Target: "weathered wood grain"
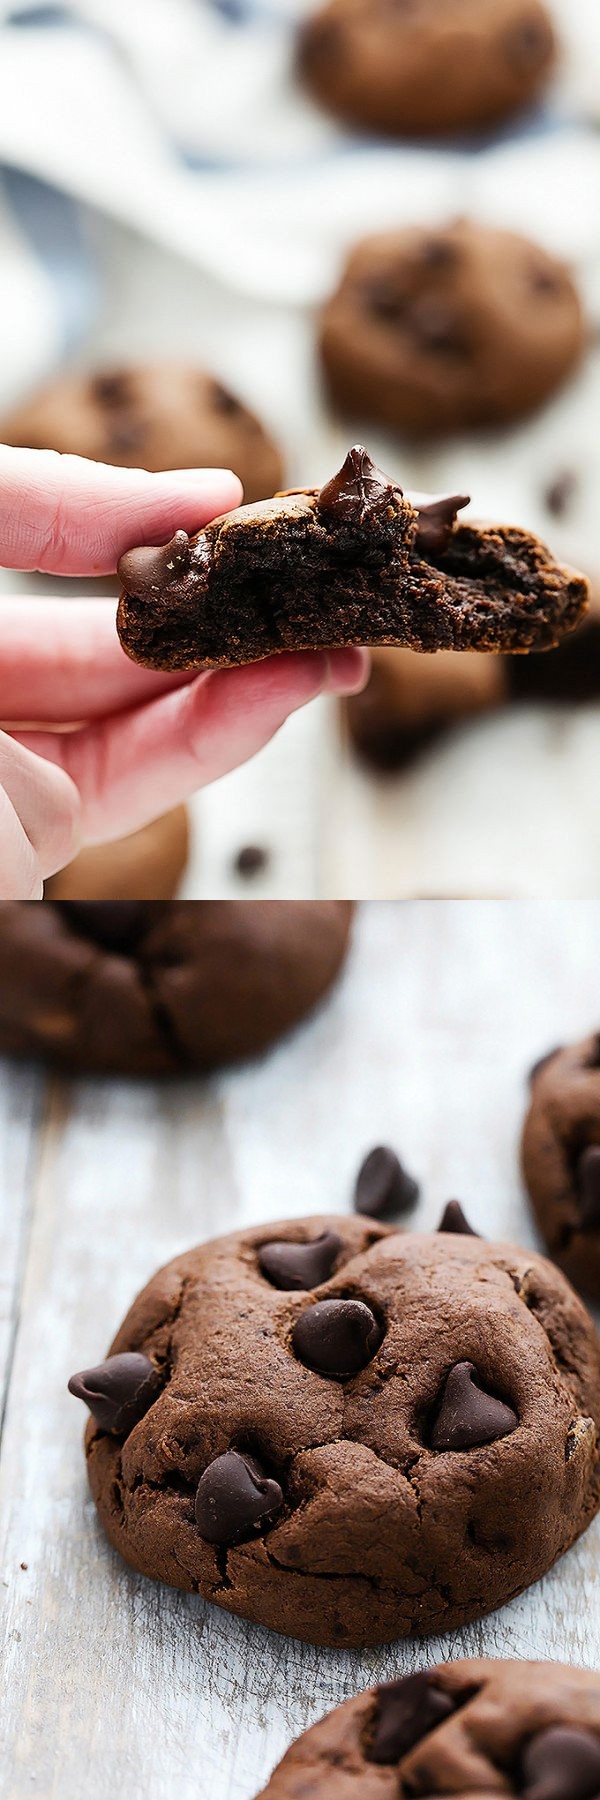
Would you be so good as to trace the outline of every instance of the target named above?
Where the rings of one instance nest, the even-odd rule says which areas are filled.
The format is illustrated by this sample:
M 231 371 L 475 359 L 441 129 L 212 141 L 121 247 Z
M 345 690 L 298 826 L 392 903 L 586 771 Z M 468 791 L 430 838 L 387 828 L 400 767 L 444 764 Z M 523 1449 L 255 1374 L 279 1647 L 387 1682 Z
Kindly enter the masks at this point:
M 348 974 L 321 1013 L 268 1059 L 201 1084 L 52 1083 L 41 1127 L 12 1138 L 17 1112 L 30 1119 L 32 1076 L 1 1070 L 0 1150 L 6 1171 L 21 1170 L 30 1219 L 0 1472 L 5 1681 L 0 1738 L 0 1788 L 13 1800 L 79 1800 L 83 1791 L 98 1800 L 123 1792 L 134 1800 L 252 1800 L 291 1737 L 326 1709 L 374 1678 L 464 1653 L 552 1657 L 600 1667 L 599 1528 L 595 1526 L 543 1582 L 494 1617 L 445 1639 L 361 1653 L 318 1652 L 249 1626 L 131 1574 L 105 1544 L 87 1495 L 81 1445 L 82 1411 L 66 1393 L 67 1374 L 101 1355 L 133 1293 L 161 1260 L 206 1235 L 246 1222 L 327 1207 L 347 1209 L 359 1156 L 376 1140 L 393 1141 L 424 1185 L 418 1222 L 435 1226 L 444 1200 L 458 1193 L 480 1230 L 535 1241 L 519 1182 L 516 1147 L 524 1100 L 524 1072 L 545 1047 L 597 1024 L 600 1013 L 599 902 L 372 905 L 361 912 Z

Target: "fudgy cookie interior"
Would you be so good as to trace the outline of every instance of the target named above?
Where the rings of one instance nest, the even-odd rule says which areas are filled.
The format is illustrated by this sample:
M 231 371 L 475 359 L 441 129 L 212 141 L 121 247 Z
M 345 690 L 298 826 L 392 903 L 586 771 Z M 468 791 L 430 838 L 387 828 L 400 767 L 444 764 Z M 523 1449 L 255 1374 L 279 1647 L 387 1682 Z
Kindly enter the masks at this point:
M 133 550 L 122 558 L 119 569 L 125 587 L 116 621 L 125 650 L 143 665 L 166 669 L 205 667 L 250 662 L 279 651 L 399 643 L 422 652 L 446 649 L 545 649 L 576 624 L 588 601 L 585 579 L 558 566 L 535 536 L 515 528 L 456 525 L 456 515 L 467 499 L 459 495 L 440 500 L 412 499 L 357 446 L 349 452 L 342 469 L 321 489 L 283 495 L 254 508 L 242 508 L 217 520 L 191 541 L 180 531 L 165 548 Z

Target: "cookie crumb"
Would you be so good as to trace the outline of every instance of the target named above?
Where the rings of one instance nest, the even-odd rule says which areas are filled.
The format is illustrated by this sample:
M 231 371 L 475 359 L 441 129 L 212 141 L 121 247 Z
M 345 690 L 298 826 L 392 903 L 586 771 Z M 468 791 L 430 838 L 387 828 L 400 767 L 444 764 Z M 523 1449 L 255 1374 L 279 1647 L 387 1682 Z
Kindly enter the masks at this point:
M 234 859 L 234 871 L 244 878 L 252 878 L 268 866 L 270 859 L 268 851 L 264 848 L 255 844 L 249 844 L 240 848 Z
M 549 484 L 544 493 L 544 499 L 547 510 L 555 517 L 562 517 L 568 512 L 578 487 L 578 478 L 574 471 L 566 470 L 561 473 Z

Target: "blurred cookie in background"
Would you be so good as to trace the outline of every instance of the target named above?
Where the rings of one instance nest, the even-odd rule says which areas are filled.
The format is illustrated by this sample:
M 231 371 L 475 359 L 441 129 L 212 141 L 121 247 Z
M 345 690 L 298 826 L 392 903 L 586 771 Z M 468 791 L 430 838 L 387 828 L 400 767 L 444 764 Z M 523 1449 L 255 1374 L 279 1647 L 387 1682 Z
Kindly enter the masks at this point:
M 371 654 L 371 675 L 365 690 L 343 702 L 343 717 L 353 746 L 363 761 L 382 773 L 401 770 L 448 730 L 477 716 L 516 702 L 576 704 L 600 700 L 600 597 L 592 598 L 587 619 L 554 650 L 526 655 L 504 655 L 442 652 L 426 657 L 406 649 L 375 649 Z
M 420 438 L 509 423 L 538 409 L 578 366 L 586 344 L 586 329 L 581 302 L 568 267 L 540 246 L 515 233 L 493 229 L 462 218 L 438 228 L 410 227 L 366 237 L 352 249 L 337 289 L 324 308 L 320 325 L 320 350 L 327 387 L 333 403 L 343 413 Z
M 61 374 L 0 420 L 0 439 L 14 446 L 41 449 L 53 449 L 114 465 L 142 467 L 150 471 L 208 466 L 231 468 L 241 478 L 247 502 L 269 497 L 283 482 L 284 470 L 279 449 L 256 415 L 210 373 L 193 365 L 164 361 Z
M 66 868 L 45 883 L 45 898 L 51 900 L 125 900 L 129 899 L 160 900 L 175 897 L 187 864 L 189 847 L 189 828 L 186 807 L 179 806 L 132 834 L 111 843 L 88 847 Z
M 558 51 L 548 11 L 540 0 L 452 0 L 331 0 L 314 13 L 301 29 L 298 58 L 300 74 L 321 104 L 349 125 L 392 135 L 439 136 L 490 127 L 538 100 L 551 76 Z

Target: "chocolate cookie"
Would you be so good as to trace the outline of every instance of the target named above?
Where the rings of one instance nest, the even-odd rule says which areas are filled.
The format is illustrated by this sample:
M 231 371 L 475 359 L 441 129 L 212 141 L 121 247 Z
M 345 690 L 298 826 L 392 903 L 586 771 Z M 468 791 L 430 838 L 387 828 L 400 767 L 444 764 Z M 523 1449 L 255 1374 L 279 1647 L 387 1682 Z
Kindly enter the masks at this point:
M 541 1233 L 553 1258 L 563 1267 L 573 1282 L 591 1296 L 600 1299 L 600 1037 L 592 1035 L 580 1043 L 554 1051 L 541 1059 L 531 1074 L 531 1100 L 523 1131 L 522 1157 L 525 1180 Z
M 68 867 L 48 880 L 45 885 L 45 898 L 57 900 L 158 900 L 170 898 L 176 893 L 187 863 L 189 842 L 188 819 L 185 807 L 180 806 L 127 837 L 107 844 L 91 846 L 84 849 Z
M 458 0 L 330 0 L 302 27 L 299 43 L 299 71 L 318 100 L 347 124 L 393 135 L 438 136 L 490 127 L 537 100 L 550 76 L 555 58 L 555 39 L 546 7 L 537 0 Z
M 441 652 L 427 659 L 409 650 L 383 648 L 372 651 L 370 679 L 362 692 L 342 702 L 342 712 L 353 745 L 363 760 L 378 770 L 394 771 L 406 765 L 447 731 L 478 716 L 515 703 L 544 704 L 558 703 L 579 704 L 600 699 L 600 606 L 593 602 L 583 622 L 556 647 L 542 654 L 533 652 L 528 656 Z
M 411 496 L 374 465 L 363 446 L 351 448 L 340 471 L 323 488 L 285 494 L 253 507 L 243 506 L 217 519 L 191 539 L 180 530 L 166 546 L 134 549 L 122 557 L 118 568 L 124 587 L 116 624 L 123 647 L 136 662 L 157 669 L 187 669 L 248 663 L 280 651 L 396 643 L 424 652 L 440 649 L 545 649 L 576 624 L 588 604 L 586 579 L 558 566 L 536 536 L 517 528 L 456 522 L 466 496 Z
M 527 415 L 548 399 L 575 368 L 584 349 L 585 333 L 581 304 L 567 266 L 525 238 L 460 219 L 440 229 L 411 227 L 370 236 L 356 245 L 347 262 L 338 288 L 323 311 L 320 329 L 320 349 L 328 390 L 335 406 L 357 420 L 375 422 L 415 437 L 440 436 L 466 429 L 502 425 Z
M 158 1273 L 135 1302 L 103 1366 L 76 1377 L 74 1389 L 91 1407 L 86 1444 L 91 1489 L 109 1539 L 142 1573 L 201 1595 L 230 1611 L 314 1644 L 356 1646 L 459 1627 L 509 1600 L 545 1572 L 588 1524 L 600 1504 L 600 1343 L 584 1308 L 560 1273 L 538 1256 L 449 1230 L 433 1235 L 400 1234 L 361 1216 L 300 1219 L 231 1234 L 177 1258 Z
M 0 910 L 0 1052 L 42 1057 L 70 1069 L 154 1075 L 211 1067 L 260 1053 L 307 1014 L 323 996 L 339 972 L 347 947 L 352 908 L 347 902 L 71 902 L 60 904 L 4 903 Z
M 508 1792 L 525 1800 L 596 1800 L 600 1792 L 600 1678 L 595 1672 L 553 1664 L 506 1660 L 476 1659 L 444 1663 L 372 1688 L 334 1710 L 293 1743 L 261 1795 L 265 1800 L 350 1800 L 408 1800 L 409 1795 L 454 1795 L 456 1800 L 479 1800 Z
M 1 441 L 20 447 L 57 450 L 120 466 L 139 466 L 151 471 L 208 466 L 232 468 L 242 480 L 247 501 L 255 501 L 271 493 L 282 481 L 282 462 L 279 449 L 256 416 L 215 377 L 194 365 L 159 361 L 59 376 L 0 421 Z

